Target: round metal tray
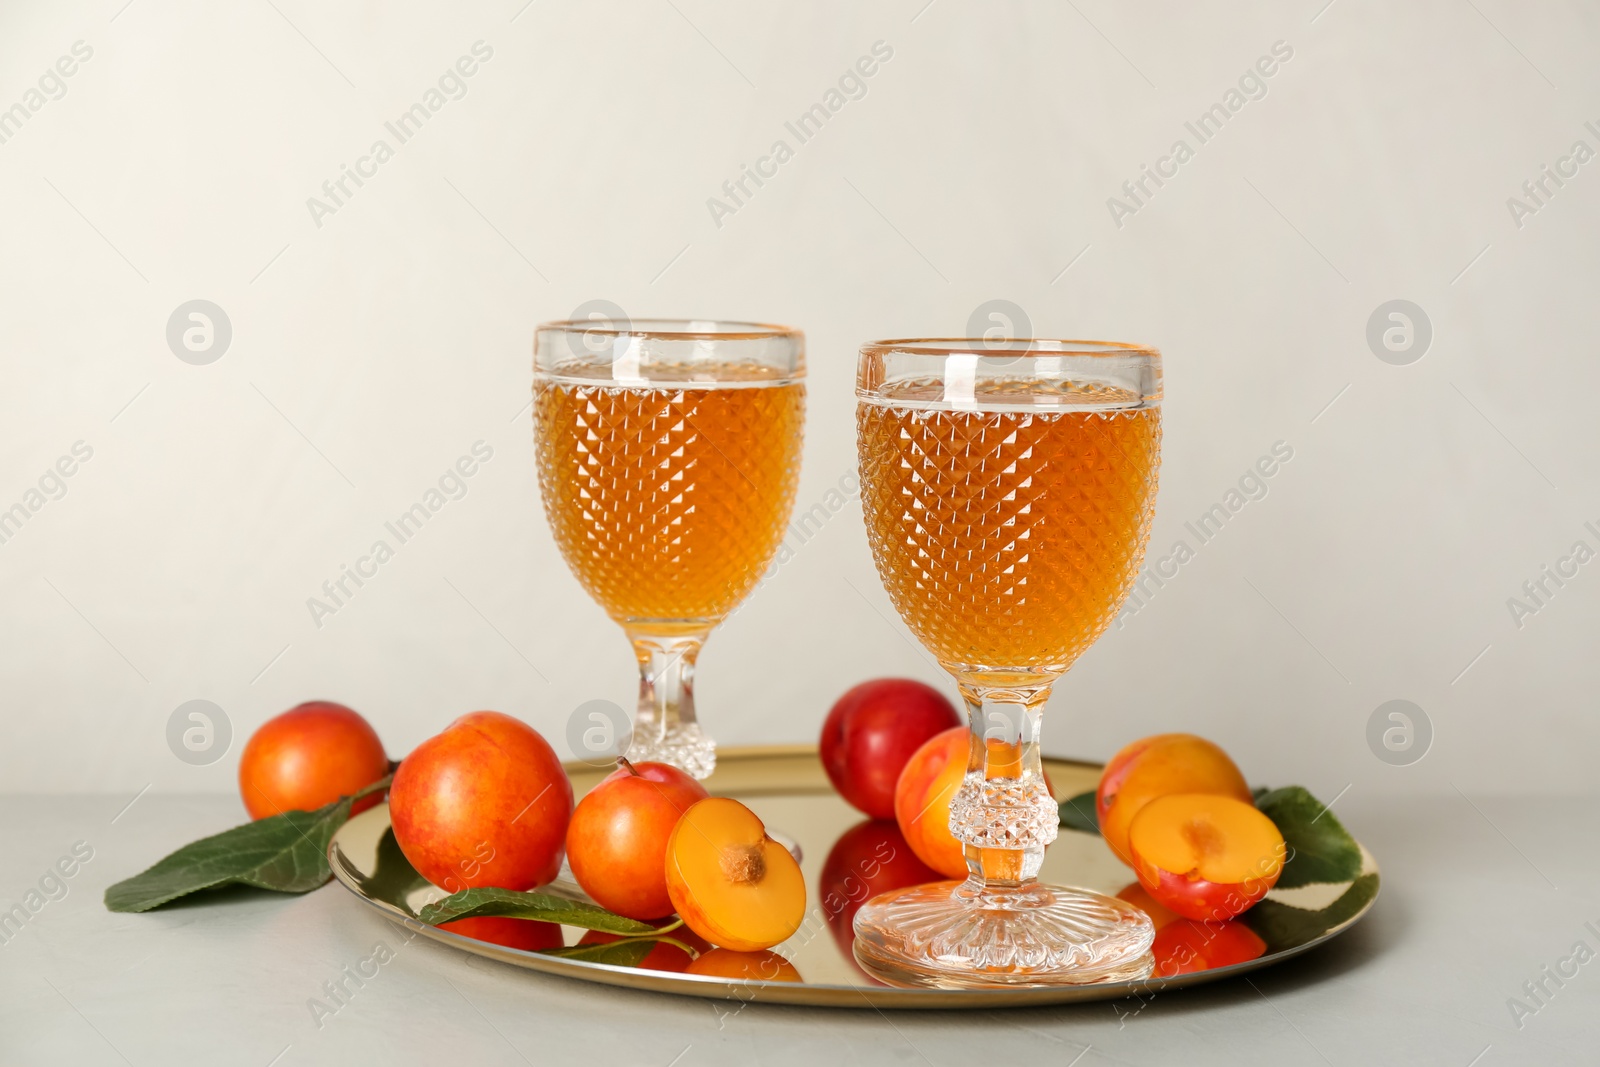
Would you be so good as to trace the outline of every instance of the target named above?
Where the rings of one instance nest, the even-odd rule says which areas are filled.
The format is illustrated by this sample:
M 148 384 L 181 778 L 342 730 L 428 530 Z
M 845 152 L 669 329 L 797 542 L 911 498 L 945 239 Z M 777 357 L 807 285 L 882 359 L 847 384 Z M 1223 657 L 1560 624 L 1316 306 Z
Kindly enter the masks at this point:
M 1276 890 L 1238 921 L 1249 924 L 1268 946 L 1264 954 L 1247 962 L 1164 977 L 1071 986 L 952 989 L 887 987 L 864 974 L 850 954 L 848 929 L 831 929 L 817 896 L 820 873 L 835 841 L 864 819 L 832 790 L 812 745 L 719 749 L 716 774 L 705 783 L 713 793 L 745 800 L 774 834 L 800 854 L 809 896 L 807 918 L 796 935 L 773 950 L 790 962 L 802 981 L 770 981 L 712 977 L 562 957 L 508 947 L 422 924 L 414 916 L 423 905 L 446 894 L 420 878 L 394 844 L 386 803 L 349 820 L 330 841 L 329 860 L 335 877 L 360 900 L 412 931 L 458 949 L 541 972 L 610 985 L 707 998 L 860 1008 L 989 1008 L 1120 998 L 1217 980 L 1275 964 L 1306 951 L 1348 929 L 1372 908 L 1380 882 L 1375 861 L 1363 847 L 1363 872 L 1354 882 Z M 1046 855 L 1041 880 L 1083 886 L 1114 894 L 1133 878 L 1097 836 L 1064 828 Z M 1045 765 L 1058 796 L 1072 796 L 1094 787 L 1101 769 L 1095 764 L 1046 758 Z M 573 762 L 566 766 L 579 798 L 610 770 Z M 586 899 L 566 873 L 542 891 Z M 564 929 L 566 944 L 574 945 L 582 930 Z

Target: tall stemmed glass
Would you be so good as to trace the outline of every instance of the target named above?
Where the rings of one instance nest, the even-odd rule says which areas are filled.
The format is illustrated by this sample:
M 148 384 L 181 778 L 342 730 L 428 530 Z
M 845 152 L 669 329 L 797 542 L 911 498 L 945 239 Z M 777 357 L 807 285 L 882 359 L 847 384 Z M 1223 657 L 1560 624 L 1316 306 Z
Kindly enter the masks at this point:
M 862 348 L 858 368 L 858 446 L 864 516 L 880 579 L 908 627 L 954 677 L 969 711 L 971 742 L 968 770 L 951 806 L 950 829 L 964 843 L 968 877 L 878 896 L 855 917 L 855 955 L 869 971 L 890 981 L 915 985 L 1072 984 L 1148 974 L 1153 929 L 1144 912 L 1103 894 L 1037 882 L 1045 847 L 1057 834 L 1058 811 L 1043 782 L 1039 744 L 1041 714 L 1052 685 L 1111 623 L 1137 576 L 1152 519 L 1159 465 L 1161 373 L 1157 351 L 1116 343 L 1043 340 L 921 339 L 870 343 Z
M 591 597 L 622 627 L 634 647 L 640 670 L 640 692 L 628 756 L 671 763 L 702 779 L 715 767 L 715 745 L 696 722 L 692 677 L 699 650 L 713 628 L 752 591 L 777 550 L 792 507 L 799 472 L 804 406 L 804 339 L 799 330 L 753 323 L 688 320 L 546 322 L 535 336 L 534 414 L 539 476 L 545 511 L 564 559 Z

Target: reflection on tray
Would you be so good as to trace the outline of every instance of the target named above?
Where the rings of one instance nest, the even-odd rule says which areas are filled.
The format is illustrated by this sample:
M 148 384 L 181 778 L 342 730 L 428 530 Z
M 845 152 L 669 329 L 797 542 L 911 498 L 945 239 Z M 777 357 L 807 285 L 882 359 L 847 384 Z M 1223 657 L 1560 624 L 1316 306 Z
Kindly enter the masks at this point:
M 853 953 L 854 932 L 853 919 L 862 904 L 876 895 L 944 879 L 913 854 L 897 823 L 892 820 L 865 820 L 848 829 L 833 843 L 821 872 L 817 892 L 826 921 L 841 954 L 863 979 L 875 985 L 884 984 L 860 967 Z
M 699 955 L 710 950 L 711 946 L 692 931 L 684 927 L 676 930 L 668 937 L 652 939 L 642 938 L 625 938 L 619 935 L 598 931 L 584 931 L 572 951 L 561 953 L 565 958 L 577 958 L 595 962 L 684 974 Z
M 1314 940 L 1358 914 L 1377 892 L 1378 876 L 1371 872 L 1356 879 L 1328 905 L 1315 910 L 1268 898 L 1237 920 L 1217 923 L 1183 919 L 1153 900 L 1138 882 L 1130 883 L 1116 895 L 1148 913 L 1156 926 L 1153 978 L 1157 980 L 1243 963 Z M 742 982 L 804 982 L 793 962 L 775 951 L 741 952 L 713 947 L 684 926 L 661 938 L 627 938 L 597 931 L 582 931 L 575 942 L 566 945 L 562 928 L 551 923 L 503 917 L 477 917 L 442 924 L 441 930 L 508 948 L 618 966 L 721 978 Z M 862 904 L 876 895 L 943 879 L 914 856 L 895 821 L 863 820 L 839 835 L 827 854 L 817 888 L 821 912 L 839 952 L 865 982 L 883 985 L 854 962 L 852 919 Z M 432 889 L 401 853 L 390 828 L 380 838 L 373 870 L 355 880 L 363 893 L 415 916 L 413 905 L 420 891 Z
M 861 820 L 834 834 L 825 853 L 818 836 L 797 819 L 798 838 L 812 854 L 825 856 L 812 882 L 810 909 L 799 933 L 773 951 L 739 952 L 713 946 L 684 926 L 657 937 L 630 937 L 508 917 L 473 917 L 442 924 L 441 931 L 519 952 L 657 974 L 722 979 L 740 1000 L 775 998 L 778 986 L 808 985 L 799 964 L 822 971 L 819 990 L 889 990 L 855 963 L 853 919 L 860 906 L 878 894 L 945 880 L 915 856 L 894 820 Z M 1181 978 L 1289 953 L 1319 940 L 1361 915 L 1377 894 L 1380 879 L 1370 856 L 1362 852 L 1362 873 L 1350 882 L 1309 884 L 1274 892 L 1239 918 L 1228 922 L 1205 922 L 1179 917 L 1153 900 L 1138 882 L 1126 884 L 1116 896 L 1148 913 L 1157 928 L 1150 979 L 1127 987 L 1156 989 Z M 361 863 L 338 846 L 343 880 L 365 898 L 387 905 L 413 924 L 423 905 L 444 895 L 416 872 L 399 848 L 386 820 L 371 830 Z M 1068 828 L 1053 848 L 1071 854 L 1092 839 Z M 560 880 L 540 891 L 581 898 L 576 887 Z

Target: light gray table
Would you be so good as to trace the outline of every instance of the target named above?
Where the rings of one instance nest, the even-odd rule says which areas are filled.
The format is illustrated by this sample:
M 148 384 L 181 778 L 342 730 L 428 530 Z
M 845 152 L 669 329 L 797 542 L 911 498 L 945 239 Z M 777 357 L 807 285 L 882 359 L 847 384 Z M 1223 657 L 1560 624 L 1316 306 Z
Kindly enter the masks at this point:
M 181 844 L 242 820 L 236 798 L 145 795 L 125 810 L 128 797 L 0 798 L 5 847 L 0 909 L 20 901 L 81 841 L 94 853 L 27 923 L 0 945 L 0 1063 L 97 1065 L 411 1063 L 495 1065 L 576 1063 L 688 1067 L 711 1064 L 1097 1065 L 1436 1064 L 1448 1067 L 1600 1063 L 1600 954 L 1559 984 L 1549 978 L 1580 942 L 1600 953 L 1600 799 L 1436 797 L 1383 803 L 1347 797 L 1339 811 L 1383 866 L 1384 884 L 1375 912 L 1356 930 L 1302 959 L 1235 981 L 1133 1001 L 990 1013 L 880 1013 L 729 1004 L 588 986 L 540 976 L 405 936 L 332 885 L 300 898 L 253 892 L 143 915 L 112 915 L 101 904 L 102 890 Z M 316 1018 L 308 1003 L 382 942 L 394 955 L 332 1015 Z M 1549 994 L 1536 1006 L 1523 987 L 1542 980 Z M 1514 1019 L 1508 1001 L 1516 996 L 1538 1011 Z

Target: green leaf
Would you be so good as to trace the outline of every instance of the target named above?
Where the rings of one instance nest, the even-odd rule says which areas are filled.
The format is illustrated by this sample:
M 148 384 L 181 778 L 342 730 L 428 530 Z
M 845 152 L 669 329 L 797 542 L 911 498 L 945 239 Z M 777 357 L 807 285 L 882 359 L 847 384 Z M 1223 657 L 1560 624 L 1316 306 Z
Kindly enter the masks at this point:
M 1288 860 L 1277 883 L 1277 888 L 1291 888 L 1316 883 L 1334 883 L 1351 881 L 1360 874 L 1362 863 L 1360 847 L 1331 812 L 1301 786 L 1288 786 L 1263 793 L 1257 800 L 1257 807 L 1276 824 L 1290 850 Z
M 643 938 L 636 940 L 625 940 L 600 944 L 578 945 L 541 950 L 541 954 L 627 967 L 637 967 L 658 942 L 654 939 Z
M 1060 807 L 1060 824 L 1070 829 L 1098 835 L 1100 831 L 1096 811 L 1096 790 L 1090 790 L 1061 802 Z
M 422 922 L 433 925 L 470 917 L 499 916 L 544 921 L 623 935 L 654 933 L 655 927 L 613 913 L 594 905 L 544 893 L 515 891 L 493 887 L 478 887 L 465 890 L 425 906 L 418 917 Z
M 1240 918 L 1264 940 L 1270 953 L 1303 945 L 1318 938 L 1354 917 L 1377 895 L 1380 877 L 1374 873 L 1359 876 L 1339 898 L 1327 907 L 1317 910 L 1300 909 L 1271 899 L 1261 900 Z
M 375 864 L 371 874 L 358 878 L 358 884 L 363 893 L 371 898 L 390 903 L 409 915 L 415 915 L 407 900 L 412 893 L 428 884 L 425 878 L 415 870 L 400 848 L 391 828 L 386 829 L 378 845 Z
M 106 888 L 103 902 L 113 912 L 144 912 L 195 892 L 238 884 L 287 893 L 307 892 L 325 883 L 332 874 L 326 860 L 327 846 L 335 831 L 347 821 L 353 797 L 346 797 L 313 812 L 291 811 L 242 825 L 182 847 L 140 874 Z

